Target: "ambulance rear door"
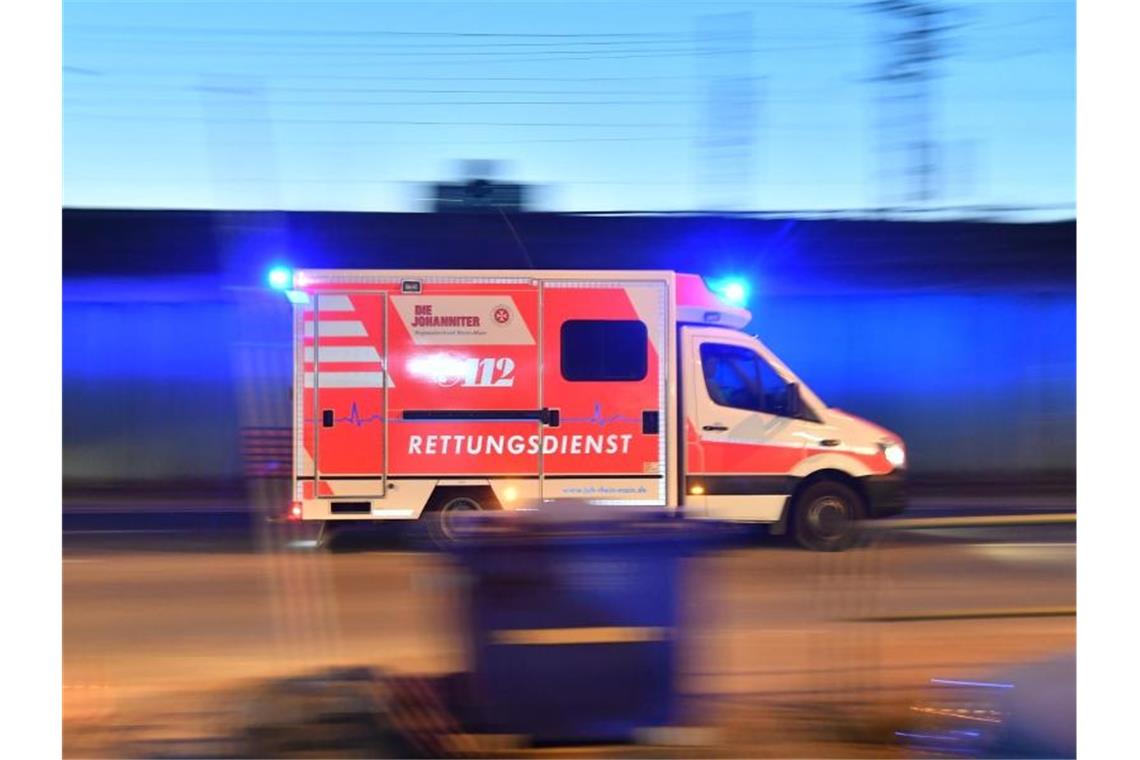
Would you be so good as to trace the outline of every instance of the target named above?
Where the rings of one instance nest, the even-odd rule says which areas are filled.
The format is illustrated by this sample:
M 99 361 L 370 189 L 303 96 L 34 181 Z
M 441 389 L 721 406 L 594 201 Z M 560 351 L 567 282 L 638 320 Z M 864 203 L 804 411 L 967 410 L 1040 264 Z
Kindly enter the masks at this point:
M 303 426 L 303 465 L 299 473 L 304 484 L 304 498 L 330 498 L 349 495 L 360 499 L 377 499 L 386 497 L 386 378 L 385 374 L 387 294 L 376 289 L 336 290 L 328 289 L 313 293 L 302 310 L 301 355 L 304 388 L 300 408 L 295 411 Z

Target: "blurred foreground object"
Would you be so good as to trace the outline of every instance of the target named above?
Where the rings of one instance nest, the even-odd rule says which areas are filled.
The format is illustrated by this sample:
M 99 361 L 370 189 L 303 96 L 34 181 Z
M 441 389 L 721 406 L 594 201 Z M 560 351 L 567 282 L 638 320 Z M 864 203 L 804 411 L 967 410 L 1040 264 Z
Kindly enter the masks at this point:
M 904 742 L 919 750 L 973 757 L 1030 758 L 1076 758 L 1076 655 L 1069 653 L 1045 661 L 1027 664 L 976 680 L 939 678 L 932 679 L 934 690 L 931 696 L 910 709 L 919 719 L 915 727 L 895 734 Z
M 683 630 L 678 616 L 682 558 L 729 536 L 728 527 L 680 520 L 653 510 L 613 510 L 593 506 L 561 504 L 547 511 L 471 515 L 461 523 L 451 551 L 472 575 L 468 601 L 472 655 L 472 694 L 477 730 L 525 735 L 532 743 L 628 741 L 641 729 L 671 725 L 678 719 L 677 644 Z

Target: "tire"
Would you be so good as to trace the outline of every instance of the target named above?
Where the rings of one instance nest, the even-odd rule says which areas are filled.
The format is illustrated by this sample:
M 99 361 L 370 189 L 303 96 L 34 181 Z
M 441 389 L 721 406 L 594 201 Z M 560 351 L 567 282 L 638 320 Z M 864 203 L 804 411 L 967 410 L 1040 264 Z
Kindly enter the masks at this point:
M 438 547 L 445 547 L 453 543 L 455 539 L 453 522 L 456 515 L 473 512 L 482 511 L 486 508 L 477 497 L 469 494 L 453 494 L 442 500 L 437 507 L 423 513 L 420 519 L 424 521 L 426 530 L 432 542 Z
M 794 533 L 796 541 L 804 548 L 817 551 L 842 551 L 854 545 L 858 537 L 857 521 L 862 519 L 865 512 L 862 500 L 850 486 L 834 481 L 820 481 L 810 485 L 799 494 L 793 506 Z

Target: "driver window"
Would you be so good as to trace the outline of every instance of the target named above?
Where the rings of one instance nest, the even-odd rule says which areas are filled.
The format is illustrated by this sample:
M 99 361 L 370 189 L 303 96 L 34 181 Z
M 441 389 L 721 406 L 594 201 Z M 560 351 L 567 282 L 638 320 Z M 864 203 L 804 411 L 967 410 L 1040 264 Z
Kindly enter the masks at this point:
M 741 346 L 711 343 L 705 343 L 700 346 L 700 355 L 706 387 L 710 398 L 716 405 L 783 416 L 787 416 L 787 385 L 771 367 L 755 352 Z

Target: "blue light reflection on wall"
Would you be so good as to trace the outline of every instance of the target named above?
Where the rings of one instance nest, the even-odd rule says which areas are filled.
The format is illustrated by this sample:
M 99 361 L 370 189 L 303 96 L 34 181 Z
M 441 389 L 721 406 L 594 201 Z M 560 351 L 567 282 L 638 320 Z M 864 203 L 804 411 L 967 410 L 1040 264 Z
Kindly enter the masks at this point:
M 749 327 L 828 403 L 874 421 L 903 435 L 909 445 L 913 471 L 1070 470 L 1075 468 L 1076 315 L 1074 294 L 1007 294 L 794 296 L 780 297 L 753 304 L 754 318 Z
M 148 287 L 140 285 L 125 291 L 119 287 L 107 293 L 108 301 L 65 301 L 63 312 L 63 467 L 65 480 L 107 482 L 234 479 L 241 476 L 236 397 L 232 374 L 233 306 L 222 301 L 155 302 L 136 297 Z
M 1072 293 L 1030 294 L 1007 293 L 891 295 L 857 293 L 844 295 L 759 295 L 750 303 L 755 317 L 750 327 L 829 403 L 898 431 L 907 439 L 914 472 L 1074 469 L 1075 443 L 1075 298 Z M 279 308 L 248 309 L 239 333 L 239 309 L 217 286 L 171 296 L 169 283 L 151 279 L 104 289 L 101 297 L 66 298 L 63 311 L 64 427 L 64 476 L 78 480 L 187 479 L 240 477 L 238 386 L 233 349 L 240 334 L 264 344 L 281 344 L 284 359 L 253 387 L 272 387 L 273 405 L 283 406 L 282 418 L 288 420 L 288 309 L 281 294 Z

